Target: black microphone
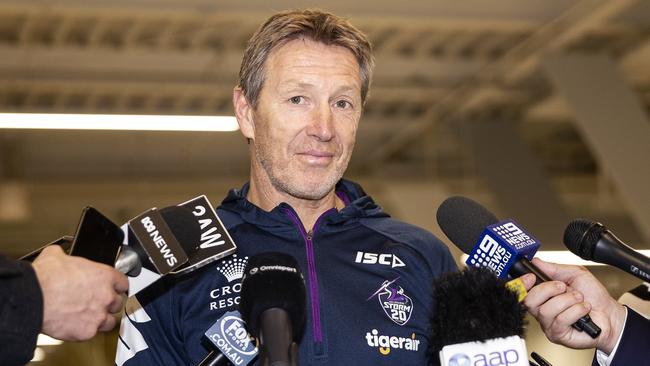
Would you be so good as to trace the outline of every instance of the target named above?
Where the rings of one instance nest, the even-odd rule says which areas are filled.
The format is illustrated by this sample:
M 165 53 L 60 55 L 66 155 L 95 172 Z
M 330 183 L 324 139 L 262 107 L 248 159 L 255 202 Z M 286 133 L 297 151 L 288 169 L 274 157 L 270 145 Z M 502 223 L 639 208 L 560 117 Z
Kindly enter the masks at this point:
M 187 254 L 193 250 L 200 239 L 200 226 L 189 209 L 178 206 L 170 206 L 159 210 L 151 209 L 129 221 L 127 229 L 128 233 L 128 245 L 123 245 L 115 265 L 116 269 L 132 277 L 139 276 L 143 267 L 158 274 L 167 274 L 187 262 Z
M 156 281 L 164 275 L 170 275 L 181 276 L 205 266 L 236 251 L 236 245 L 211 204 L 205 195 L 201 195 L 175 206 L 171 206 L 160 210 L 162 224 L 168 225 L 171 231 L 179 240 L 180 248 L 166 247 L 166 251 L 178 251 L 180 260 L 172 266 L 166 266 L 162 260 L 160 250 L 153 242 L 146 237 L 149 233 L 144 233 L 141 227 L 139 237 L 144 237 L 143 241 L 148 250 L 144 251 L 140 250 L 143 246 L 139 238 L 134 237 L 134 229 L 142 226 L 140 221 L 145 217 L 156 218 L 156 210 L 152 209 L 123 225 L 123 230 L 129 233 L 126 244 L 135 243 L 132 249 L 137 250 L 139 258 L 154 258 L 158 260 L 158 265 L 145 268 L 137 277 L 129 277 L 129 296 L 132 296 Z M 152 263 L 148 260 L 142 263 Z M 123 245 L 123 249 L 128 247 Z
M 165 275 L 172 274 L 188 262 L 188 253 L 195 249 L 200 240 L 200 226 L 190 209 L 178 206 L 170 206 L 159 210 L 152 208 L 132 219 L 126 224 L 122 226 L 122 230 L 127 234 L 116 264 L 118 270 L 129 275 L 129 296 L 133 296 Z
M 297 344 L 301 338 L 306 320 L 306 293 L 304 280 L 297 262 L 293 257 L 287 254 L 275 252 L 267 252 L 250 257 L 242 279 L 240 311 L 252 335 L 260 341 L 262 364 L 273 366 L 282 366 L 297 365 Z
M 573 253 L 586 260 L 593 261 L 610 265 L 617 267 L 645 281 L 650 281 L 650 258 L 639 253 L 619 239 L 601 223 L 592 221 L 585 219 L 576 219 L 569 223 L 565 230 L 563 239 L 566 247 Z
M 83 209 L 80 221 L 74 237 L 67 236 L 36 250 L 19 259 L 33 261 L 46 246 L 58 244 L 70 255 L 82 257 L 92 261 L 115 267 L 119 271 L 132 277 L 139 276 L 143 267 L 158 274 L 165 274 L 187 262 L 186 252 L 190 252 L 200 240 L 200 227 L 192 212 L 187 208 L 172 206 L 160 210 L 151 209 L 131 220 L 121 228 L 96 209 L 89 206 Z
M 534 273 L 536 277 L 536 285 L 551 279 L 530 261 L 539 244 L 532 236 L 526 233 L 511 220 L 500 222 L 495 215 L 478 203 L 466 197 L 455 196 L 447 199 L 439 206 L 437 213 L 437 221 L 442 230 L 457 247 L 470 256 L 468 260 L 468 265 L 475 266 L 487 266 L 501 277 L 509 275 L 515 278 L 527 273 Z M 579 330 L 583 330 L 593 338 L 597 338 L 602 330 L 586 315 L 578 320 L 573 326 Z
M 490 270 L 480 267 L 469 267 L 462 271 L 445 274 L 434 282 L 434 312 L 435 316 L 432 320 L 432 342 L 429 349 L 429 357 L 433 365 L 451 366 L 495 363 L 511 365 L 529 365 L 524 338 L 525 329 L 525 310 L 519 301 L 517 292 L 509 287 L 506 280 L 497 277 Z

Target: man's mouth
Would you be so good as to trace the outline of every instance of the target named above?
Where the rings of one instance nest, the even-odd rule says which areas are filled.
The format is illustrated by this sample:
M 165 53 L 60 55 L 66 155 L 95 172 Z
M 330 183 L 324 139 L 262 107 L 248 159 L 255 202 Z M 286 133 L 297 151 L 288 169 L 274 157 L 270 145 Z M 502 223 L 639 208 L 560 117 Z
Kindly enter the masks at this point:
M 297 155 L 310 164 L 319 165 L 328 164 L 333 158 L 335 154 L 330 152 L 318 150 L 308 150 L 298 153 Z

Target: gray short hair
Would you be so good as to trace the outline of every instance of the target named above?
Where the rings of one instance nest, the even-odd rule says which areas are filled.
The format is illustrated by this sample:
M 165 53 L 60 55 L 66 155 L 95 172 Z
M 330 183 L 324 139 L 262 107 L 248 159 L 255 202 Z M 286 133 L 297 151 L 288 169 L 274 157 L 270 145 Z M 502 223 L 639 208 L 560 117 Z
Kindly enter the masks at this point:
M 241 64 L 238 83 L 248 101 L 255 109 L 265 77 L 265 62 L 272 51 L 292 40 L 305 38 L 328 45 L 333 45 L 345 47 L 353 53 L 359 65 L 361 84 L 361 99 L 364 105 L 369 90 L 374 64 L 371 44 L 365 35 L 346 20 L 333 14 L 317 10 L 291 10 L 278 13 L 270 17 L 255 33 L 248 41 Z

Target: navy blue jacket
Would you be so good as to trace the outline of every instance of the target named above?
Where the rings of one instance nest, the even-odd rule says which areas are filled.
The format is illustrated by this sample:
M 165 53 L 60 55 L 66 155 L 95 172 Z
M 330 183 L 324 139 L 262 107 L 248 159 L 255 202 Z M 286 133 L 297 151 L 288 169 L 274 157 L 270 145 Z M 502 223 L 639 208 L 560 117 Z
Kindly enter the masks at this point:
M 615 354 L 610 366 L 627 366 L 631 365 L 638 366 L 650 366 L 650 359 L 649 355 L 650 345 L 650 321 L 628 307 L 626 321 L 622 336 Z M 595 356 L 592 363 L 593 366 L 599 366 Z
M 457 268 L 447 247 L 430 233 L 420 228 L 392 219 L 356 184 L 343 180 L 337 184 L 336 193 L 347 205 L 341 210 L 331 209 L 320 215 L 311 232 L 306 232 L 293 208 L 284 202 L 267 213 L 246 200 L 248 185 L 239 190 L 232 190 L 216 211 L 238 247 L 236 254 L 181 278 L 165 278 L 137 295 L 127 306 L 127 316 L 123 319 L 116 360 L 116 365 L 197 365 L 211 350 L 202 339 L 203 334 L 224 312 L 237 309 L 240 299 L 242 270 L 248 257 L 257 253 L 272 251 L 284 252 L 296 257 L 306 280 L 308 313 L 306 327 L 299 348 L 299 365 L 425 365 L 430 336 L 430 319 L 432 315 L 432 280 L 443 273 Z
M 43 317 L 43 299 L 41 289 L 34 271 L 29 263 L 0 257 L 0 364 L 4 366 L 25 365 L 32 359 L 36 345 L 37 336 L 42 327 Z

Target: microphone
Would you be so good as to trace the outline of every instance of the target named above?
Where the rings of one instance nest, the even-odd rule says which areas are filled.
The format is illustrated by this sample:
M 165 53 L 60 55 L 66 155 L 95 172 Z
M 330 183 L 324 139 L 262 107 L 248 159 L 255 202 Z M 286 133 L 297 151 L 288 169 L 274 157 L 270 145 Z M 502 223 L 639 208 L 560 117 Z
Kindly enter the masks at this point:
M 142 272 L 135 277 L 129 277 L 129 296 L 132 296 L 156 281 L 164 275 L 180 276 L 200 268 L 216 260 L 236 252 L 236 245 L 205 195 L 201 195 L 175 206 L 171 206 L 160 210 L 164 220 L 169 226 L 174 235 L 178 237 L 185 259 L 172 267 L 167 267 L 162 262 L 159 267 L 150 265 L 145 267 Z M 137 252 L 139 258 L 144 258 L 143 263 L 150 264 L 149 253 L 153 253 L 154 257 L 160 257 L 159 249 L 148 240 L 146 235 L 141 234 L 148 250 L 143 250 L 139 237 L 134 236 L 133 227 L 141 226 L 137 219 L 142 217 L 145 213 L 123 225 L 122 230 L 128 234 L 123 248 L 131 248 Z M 153 209 L 146 212 L 156 211 Z M 132 247 L 131 243 L 135 243 Z
M 198 364 L 198 366 L 224 366 L 232 364 L 240 366 L 244 366 L 251 362 L 258 354 L 257 340 L 248 333 L 245 328 L 246 324 L 242 319 L 240 313 L 236 311 L 225 312 L 206 332 L 205 336 L 217 350 L 210 352 L 207 357 Z
M 459 365 L 492 364 L 529 366 L 526 347 L 524 342 L 525 310 L 518 300 L 518 294 L 506 286 L 506 280 L 496 277 L 489 269 L 481 267 L 469 267 L 462 271 L 449 273 L 434 281 L 434 310 L 435 316 L 432 320 L 432 333 L 430 349 L 430 358 L 434 364 L 444 366 Z
M 650 281 L 650 258 L 639 253 L 619 239 L 601 223 L 583 219 L 576 219 L 569 223 L 565 230 L 563 240 L 566 247 L 573 253 L 586 260 L 593 261 L 610 265 L 617 267 L 645 281 Z
M 149 210 L 129 221 L 126 227 L 128 242 L 124 244 L 116 262 L 115 267 L 122 272 L 134 277 L 139 275 L 143 265 L 147 269 L 162 275 L 168 273 L 188 261 L 187 253 L 192 250 L 199 239 L 200 229 L 191 211 L 185 208 L 177 206 L 171 206 L 158 210 L 154 208 Z
M 505 278 L 508 274 L 513 277 L 518 277 L 527 273 L 534 273 L 536 277 L 536 285 L 551 279 L 530 262 L 540 244 L 529 234 L 525 232 L 512 220 L 499 222 L 495 215 L 476 202 L 466 197 L 455 196 L 447 199 L 439 206 L 437 213 L 437 221 L 442 230 L 455 245 L 469 256 L 466 263 L 470 266 L 484 266 L 491 270 L 500 277 Z M 584 331 L 593 338 L 597 338 L 601 330 L 591 319 L 589 315 L 585 315 L 573 325 L 576 329 Z
M 250 257 L 242 279 L 240 310 L 243 318 L 252 334 L 260 341 L 261 353 L 261 364 L 273 366 L 282 366 L 297 365 L 297 344 L 301 338 L 306 320 L 306 293 L 304 280 L 297 262 L 293 257 L 287 254 L 275 252 L 267 252 Z

